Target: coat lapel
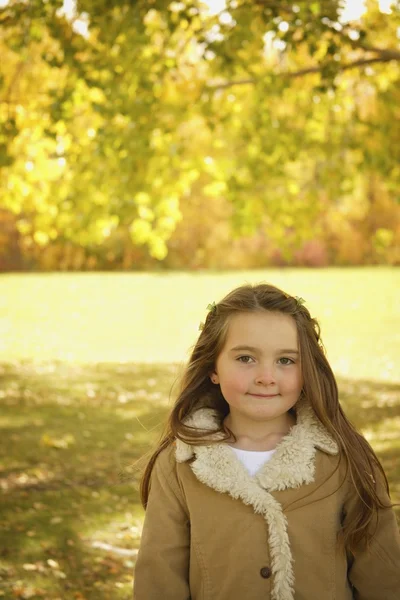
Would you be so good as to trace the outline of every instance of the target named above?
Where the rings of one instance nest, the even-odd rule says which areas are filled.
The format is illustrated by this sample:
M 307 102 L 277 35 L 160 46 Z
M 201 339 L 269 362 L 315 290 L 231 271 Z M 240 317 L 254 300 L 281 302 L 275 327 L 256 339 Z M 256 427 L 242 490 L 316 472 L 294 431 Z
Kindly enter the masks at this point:
M 294 582 L 291 551 L 287 530 L 287 521 L 280 504 L 269 492 L 297 487 L 314 482 L 315 476 L 315 457 L 317 448 L 331 454 L 338 454 L 338 448 L 336 443 L 315 417 L 310 406 L 303 404 L 297 408 L 297 423 L 280 443 L 270 461 L 263 466 L 255 476 L 251 476 L 226 443 L 217 443 L 222 436 L 218 434 L 213 435 L 215 442 L 209 445 L 190 445 L 178 439 L 176 443 L 176 458 L 178 462 L 184 462 L 194 457 L 190 465 L 197 478 L 204 484 L 221 493 L 227 493 L 232 497 L 252 506 L 256 513 L 263 515 L 268 525 L 273 581 L 272 600 L 294 600 L 293 586 Z M 186 421 L 187 425 L 207 432 L 217 429 L 217 414 L 211 409 L 200 409 Z

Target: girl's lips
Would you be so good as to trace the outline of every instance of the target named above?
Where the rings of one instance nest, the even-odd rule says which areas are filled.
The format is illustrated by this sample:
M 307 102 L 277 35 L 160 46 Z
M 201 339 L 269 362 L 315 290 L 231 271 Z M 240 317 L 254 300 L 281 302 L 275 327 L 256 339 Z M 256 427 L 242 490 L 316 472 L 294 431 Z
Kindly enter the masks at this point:
M 269 398 L 270 398 L 280 395 L 278 394 L 255 394 L 253 393 L 249 395 L 258 397 Z

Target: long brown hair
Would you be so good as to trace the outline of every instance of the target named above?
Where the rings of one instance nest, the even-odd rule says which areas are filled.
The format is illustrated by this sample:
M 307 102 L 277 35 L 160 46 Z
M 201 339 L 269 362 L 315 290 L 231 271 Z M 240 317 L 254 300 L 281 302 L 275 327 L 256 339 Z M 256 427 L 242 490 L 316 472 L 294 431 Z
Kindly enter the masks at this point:
M 368 528 L 380 508 L 386 508 L 378 497 L 373 474 L 382 475 L 388 492 L 388 484 L 384 471 L 372 448 L 347 419 L 339 402 L 337 384 L 331 368 L 327 360 L 321 339 L 319 325 L 302 302 L 270 284 L 243 285 L 231 292 L 211 309 L 191 355 L 182 379 L 180 392 L 169 417 L 166 429 L 144 472 L 140 489 L 142 504 L 146 508 L 150 487 L 151 472 L 158 455 L 176 439 L 193 444 L 211 444 L 210 434 L 185 426 L 184 419 L 200 408 L 209 407 L 217 411 L 220 418 L 218 431 L 225 435 L 224 439 L 232 438 L 232 433 L 222 423 L 230 410 L 219 388 L 211 383 L 210 375 L 214 370 L 216 361 L 225 343 L 230 319 L 234 314 L 265 311 L 279 312 L 292 317 L 297 325 L 303 383 L 302 394 L 311 405 L 317 417 L 338 444 L 341 457 L 345 459 L 350 478 L 358 496 L 358 502 L 347 520 L 348 524 L 342 533 L 344 542 L 352 549 L 362 542 L 369 542 Z

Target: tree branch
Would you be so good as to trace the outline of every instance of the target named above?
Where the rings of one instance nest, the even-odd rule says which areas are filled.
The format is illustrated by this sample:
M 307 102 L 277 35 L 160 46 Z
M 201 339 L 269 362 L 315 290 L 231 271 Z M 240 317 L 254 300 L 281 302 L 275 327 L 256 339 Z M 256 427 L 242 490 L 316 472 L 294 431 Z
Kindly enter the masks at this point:
M 400 51 L 390 49 L 368 48 L 368 52 L 374 52 L 379 54 L 379 56 L 368 58 L 364 58 L 340 65 L 338 70 L 343 71 L 375 63 L 382 63 L 389 62 L 393 60 L 400 61 Z M 256 78 L 249 78 L 240 80 L 217 83 L 213 84 L 211 81 L 206 87 L 213 90 L 228 88 L 237 85 L 244 85 L 256 83 Z M 285 78 L 294 78 L 321 72 L 323 68 L 320 66 L 315 66 L 293 71 L 283 72 L 278 74 Z
M 395 60 L 400 60 L 400 51 L 392 49 L 388 49 L 368 46 L 367 45 L 363 45 L 359 47 L 366 52 L 376 53 L 383 57 Z

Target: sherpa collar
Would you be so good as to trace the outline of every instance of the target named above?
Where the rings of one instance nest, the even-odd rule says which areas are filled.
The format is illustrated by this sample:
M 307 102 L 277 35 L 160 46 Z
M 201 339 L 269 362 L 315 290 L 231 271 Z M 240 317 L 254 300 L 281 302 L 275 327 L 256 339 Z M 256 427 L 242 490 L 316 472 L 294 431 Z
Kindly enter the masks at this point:
M 319 421 L 311 407 L 305 403 L 299 405 L 296 411 L 296 423 L 278 445 L 272 457 L 259 471 L 254 477 L 263 488 L 269 491 L 283 490 L 289 488 L 295 488 L 314 481 L 316 448 L 335 456 L 338 452 L 338 445 Z M 178 462 L 184 462 L 195 456 L 196 460 L 201 456 L 204 460 L 207 455 L 215 471 L 221 468 L 224 472 L 218 473 L 221 477 L 226 476 L 226 469 L 237 468 L 237 463 L 241 464 L 226 443 L 216 443 L 206 446 L 192 445 L 176 440 L 176 458 Z M 218 416 L 214 409 L 204 408 L 196 411 L 185 423 L 190 426 L 205 431 L 211 431 L 216 429 Z M 214 440 L 221 439 L 222 434 L 214 434 Z
M 221 434 L 215 434 L 213 438 L 218 442 L 209 445 L 190 445 L 179 440 L 176 441 L 176 462 L 184 462 L 195 457 L 190 466 L 199 481 L 221 493 L 227 493 L 248 505 L 252 505 L 255 512 L 264 516 L 268 526 L 273 578 L 272 600 L 294 600 L 292 558 L 287 530 L 287 521 L 280 504 L 269 492 L 291 488 L 296 488 L 304 484 L 312 483 L 315 478 L 315 457 L 317 448 L 329 454 L 338 454 L 338 446 L 315 416 L 314 412 L 309 405 L 303 404 L 296 407 L 297 420 L 296 424 L 278 445 L 273 457 L 252 477 L 226 443 L 218 443 Z M 185 423 L 204 431 L 216 430 L 217 416 L 214 410 L 205 408 L 197 410 Z

